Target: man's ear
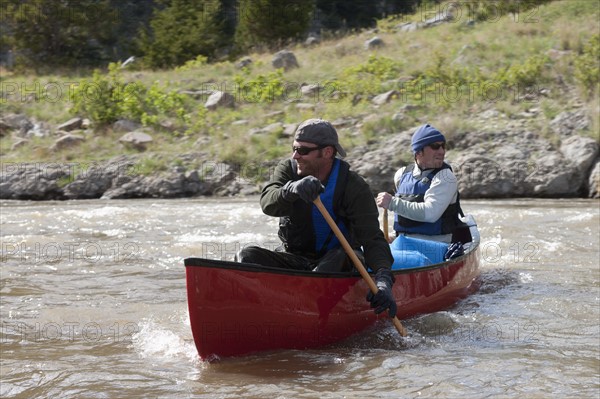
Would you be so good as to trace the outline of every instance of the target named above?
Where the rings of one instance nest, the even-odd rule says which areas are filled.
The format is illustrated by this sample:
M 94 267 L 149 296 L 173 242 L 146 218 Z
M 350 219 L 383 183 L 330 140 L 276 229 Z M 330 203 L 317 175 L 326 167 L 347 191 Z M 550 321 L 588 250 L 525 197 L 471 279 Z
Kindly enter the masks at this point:
M 324 149 L 328 151 L 329 151 L 328 156 L 330 158 L 334 158 L 336 153 L 336 152 L 333 146 L 329 146 Z

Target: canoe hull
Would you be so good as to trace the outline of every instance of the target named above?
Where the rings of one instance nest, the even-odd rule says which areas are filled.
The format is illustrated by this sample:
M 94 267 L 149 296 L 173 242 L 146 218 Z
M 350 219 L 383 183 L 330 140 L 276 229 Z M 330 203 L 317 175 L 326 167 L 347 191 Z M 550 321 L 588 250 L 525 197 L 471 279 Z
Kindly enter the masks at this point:
M 365 299 L 368 287 L 359 275 L 351 276 L 335 273 L 325 274 L 277 269 L 256 265 L 196 258 L 185 259 L 187 293 L 191 327 L 196 347 L 201 358 L 208 359 L 242 355 L 266 350 L 315 348 L 342 340 L 370 326 L 379 318 L 387 318 L 386 314 L 376 316 Z M 452 261 L 422 268 L 393 271 L 396 279 L 393 290 L 398 306 L 398 315 L 400 319 L 445 309 L 474 290 L 474 281 L 478 274 L 479 250 L 474 250 Z

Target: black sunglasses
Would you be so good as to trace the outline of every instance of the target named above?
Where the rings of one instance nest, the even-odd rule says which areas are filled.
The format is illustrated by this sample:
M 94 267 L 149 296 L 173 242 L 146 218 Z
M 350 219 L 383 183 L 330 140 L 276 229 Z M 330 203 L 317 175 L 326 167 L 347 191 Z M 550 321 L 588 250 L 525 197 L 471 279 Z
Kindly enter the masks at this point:
M 434 150 L 438 150 L 440 148 L 446 149 L 446 144 L 444 143 L 432 143 L 427 146 Z
M 321 145 L 323 146 L 311 147 L 302 147 L 304 146 L 297 147 L 293 146 L 292 149 L 292 153 L 296 152 L 300 155 L 303 156 L 307 155 L 313 151 L 315 150 L 319 150 L 324 148 L 328 146 L 326 145 Z

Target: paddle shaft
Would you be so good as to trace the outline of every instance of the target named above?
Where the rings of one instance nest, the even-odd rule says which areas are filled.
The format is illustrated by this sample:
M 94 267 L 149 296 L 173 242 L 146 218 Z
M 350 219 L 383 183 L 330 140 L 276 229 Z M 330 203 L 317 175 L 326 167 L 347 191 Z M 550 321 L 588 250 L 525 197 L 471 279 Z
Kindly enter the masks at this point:
M 375 283 L 352 248 L 323 204 L 318 196 L 314 201 L 314 203 L 317 207 L 340 242 L 342 246 L 369 287 L 369 288 L 373 294 L 377 293 L 378 289 Z M 398 318 L 395 315 L 392 320 L 395 327 L 402 337 L 407 336 L 407 332 Z
M 384 236 L 387 242 L 389 243 L 390 241 L 389 242 L 388 219 L 388 210 L 385 208 L 384 207 L 383 214 L 383 228 Z

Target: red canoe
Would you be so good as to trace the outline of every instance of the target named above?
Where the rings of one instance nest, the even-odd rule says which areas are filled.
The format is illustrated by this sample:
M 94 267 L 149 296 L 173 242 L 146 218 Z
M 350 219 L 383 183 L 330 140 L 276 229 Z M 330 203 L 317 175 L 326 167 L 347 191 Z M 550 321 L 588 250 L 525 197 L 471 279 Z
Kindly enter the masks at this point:
M 266 350 L 315 348 L 342 340 L 372 325 L 379 318 L 385 318 L 387 313 L 376 316 L 365 299 L 368 287 L 358 274 L 350 276 L 340 273 L 321 273 L 272 268 L 258 265 L 188 257 L 185 261 L 188 304 L 192 333 L 200 358 L 207 360 L 242 355 Z M 477 236 L 464 255 L 449 261 L 423 266 L 394 270 L 395 280 L 393 291 L 398 307 L 398 317 L 402 319 L 447 308 L 471 292 L 478 274 L 479 254 Z

